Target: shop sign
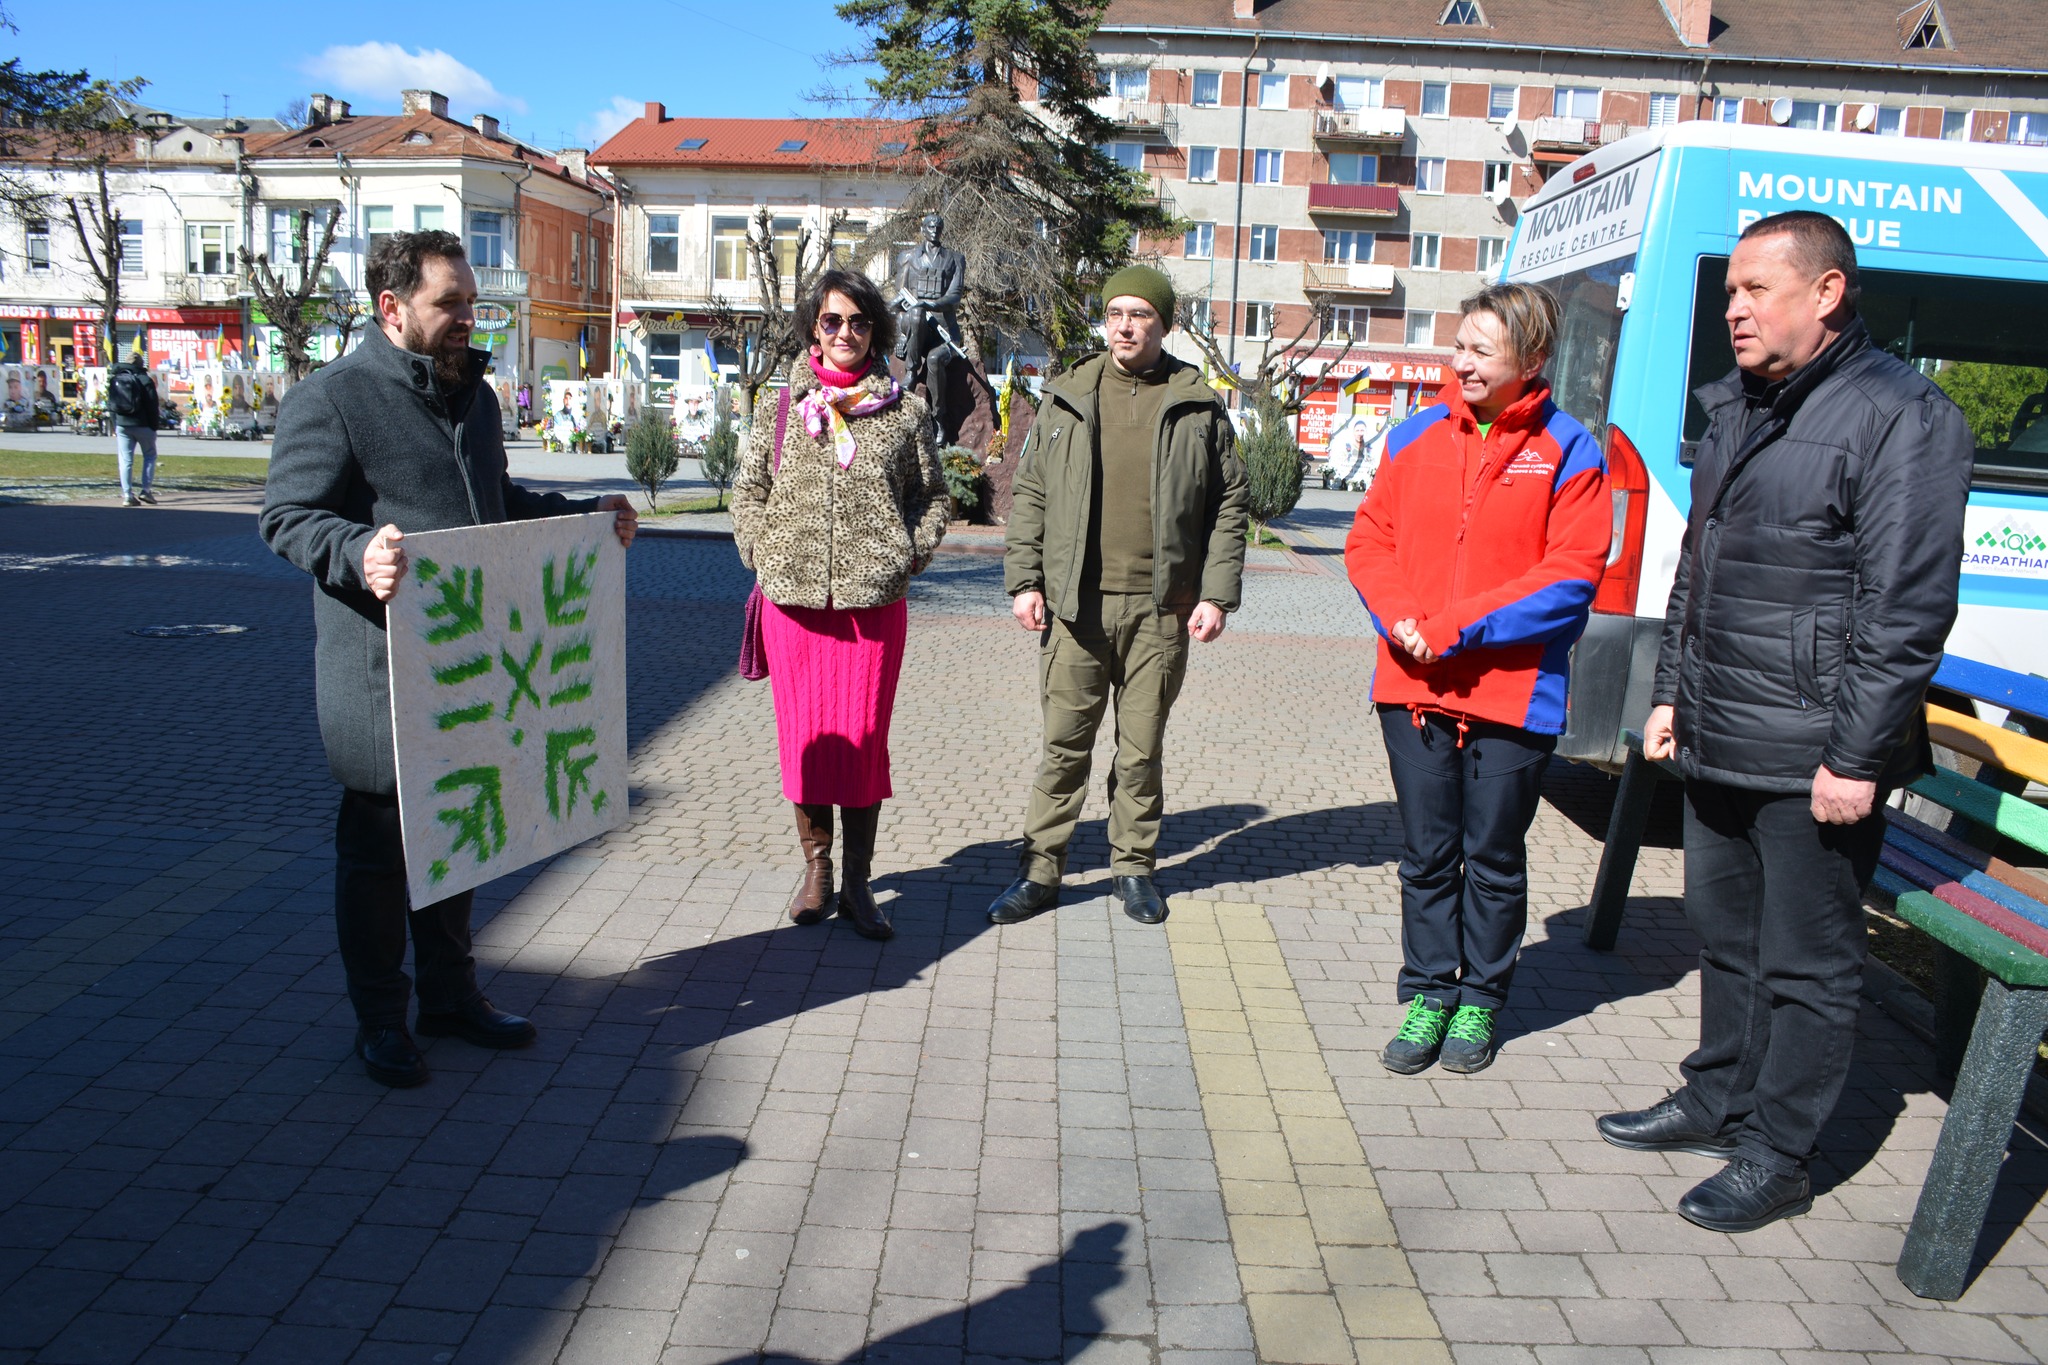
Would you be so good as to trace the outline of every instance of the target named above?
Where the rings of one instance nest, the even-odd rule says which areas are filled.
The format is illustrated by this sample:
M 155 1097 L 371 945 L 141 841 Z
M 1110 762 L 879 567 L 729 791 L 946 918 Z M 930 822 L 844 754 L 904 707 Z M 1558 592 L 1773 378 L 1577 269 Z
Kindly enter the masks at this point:
M 122 307 L 116 312 L 117 321 L 193 325 L 214 325 L 240 323 L 241 317 L 239 310 L 137 307 Z M 0 303 L 0 319 L 48 319 L 97 322 L 102 318 L 102 309 L 89 306 Z
M 512 325 L 513 313 L 506 305 L 492 302 L 480 302 L 474 306 L 474 330 L 481 333 L 494 333 L 506 331 Z
M 684 334 L 692 330 L 692 326 L 686 314 L 681 312 L 657 313 L 638 313 L 630 322 L 643 335 L 670 334 Z

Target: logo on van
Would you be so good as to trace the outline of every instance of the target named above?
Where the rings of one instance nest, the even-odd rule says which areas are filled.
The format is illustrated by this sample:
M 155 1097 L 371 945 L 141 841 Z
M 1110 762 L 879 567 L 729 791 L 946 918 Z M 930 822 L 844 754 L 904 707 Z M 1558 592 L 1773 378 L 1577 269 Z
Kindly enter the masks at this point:
M 2014 518 L 2006 510 L 1972 508 L 1966 515 L 1965 546 L 1961 567 L 1964 572 L 2039 579 L 2048 578 L 2048 539 L 2028 521 Z

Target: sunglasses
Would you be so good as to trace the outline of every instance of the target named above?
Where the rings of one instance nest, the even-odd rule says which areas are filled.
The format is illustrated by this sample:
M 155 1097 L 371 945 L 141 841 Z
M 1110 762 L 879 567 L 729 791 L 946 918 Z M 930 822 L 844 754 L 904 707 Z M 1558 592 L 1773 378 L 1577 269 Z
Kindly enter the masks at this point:
M 871 332 L 872 323 L 867 317 L 858 314 L 847 317 L 834 313 L 825 313 L 819 316 L 819 326 L 827 336 L 836 335 L 843 327 L 856 336 L 865 336 Z

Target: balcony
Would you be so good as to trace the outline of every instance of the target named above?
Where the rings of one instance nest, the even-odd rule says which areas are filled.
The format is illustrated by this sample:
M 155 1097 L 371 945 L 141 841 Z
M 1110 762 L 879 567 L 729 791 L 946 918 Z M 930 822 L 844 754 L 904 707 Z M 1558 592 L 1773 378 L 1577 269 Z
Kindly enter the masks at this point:
M 1328 144 L 1361 145 L 1401 144 L 1408 130 L 1405 110 L 1398 108 L 1369 108 L 1354 110 L 1317 110 L 1314 136 L 1317 141 Z
M 1390 295 L 1395 287 L 1395 273 L 1393 265 L 1377 263 L 1335 263 L 1303 262 L 1303 291 L 1308 294 Z
M 1596 121 L 1568 117 L 1548 116 L 1533 120 L 1530 126 L 1530 146 L 1534 149 L 1579 151 L 1588 151 L 1599 144 L 1602 125 Z
M 1171 141 L 1176 137 L 1177 125 L 1170 107 L 1163 102 L 1113 97 L 1106 97 L 1095 102 L 1094 108 L 1121 131 Z
M 524 270 L 498 267 L 476 267 L 474 271 L 477 279 L 479 295 L 486 298 L 526 298 L 529 292 L 528 272 Z
M 1603 146 L 1616 142 L 1640 132 L 1645 131 L 1643 127 L 1622 122 L 1603 122 L 1598 125 L 1599 144 Z
M 1323 184 L 1309 184 L 1309 209 L 1312 214 L 1355 217 L 1390 218 L 1398 215 L 1401 210 L 1399 190 L 1397 186 L 1374 184 Z
M 236 302 L 246 293 L 245 286 L 237 276 L 229 274 L 172 274 L 164 277 L 164 295 L 167 302 L 183 305 L 194 305 Z

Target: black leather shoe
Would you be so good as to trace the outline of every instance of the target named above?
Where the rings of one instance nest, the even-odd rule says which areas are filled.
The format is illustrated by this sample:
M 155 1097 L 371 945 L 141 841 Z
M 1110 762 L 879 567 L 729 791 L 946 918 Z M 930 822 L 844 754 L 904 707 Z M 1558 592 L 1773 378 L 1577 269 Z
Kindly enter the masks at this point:
M 1665 1152 L 1682 1152 L 1722 1159 L 1733 1159 L 1737 1143 L 1733 1135 L 1720 1135 L 1703 1131 L 1686 1114 L 1675 1096 L 1670 1096 L 1647 1109 L 1601 1116 L 1597 1121 L 1598 1132 L 1609 1144 L 1631 1150 Z
M 1150 875 L 1121 875 L 1112 877 L 1114 892 L 1122 902 L 1127 916 L 1137 922 L 1150 925 L 1161 923 L 1167 918 L 1168 910 Z
M 1023 921 L 1058 906 L 1061 889 L 1057 883 L 1047 884 L 1020 877 L 993 902 L 988 911 L 988 919 L 992 924 L 1004 925 Z
M 497 1009 L 486 999 L 479 997 L 474 1001 L 453 1011 L 432 1013 L 421 1010 L 417 1022 L 417 1031 L 428 1036 L 457 1036 L 476 1046 L 501 1049 L 526 1047 L 536 1041 L 537 1031 L 528 1019 Z
M 1676 1209 L 1685 1219 L 1710 1230 L 1732 1233 L 1753 1231 L 1773 1221 L 1807 1212 L 1812 1206 L 1810 1179 L 1805 1171 L 1787 1177 L 1747 1159 L 1738 1157 L 1720 1172 L 1695 1187 L 1681 1199 Z
M 430 1073 L 423 1057 L 406 1029 L 401 1026 L 378 1027 L 360 1026 L 356 1038 L 356 1052 L 370 1078 L 393 1088 L 410 1088 L 427 1082 Z

